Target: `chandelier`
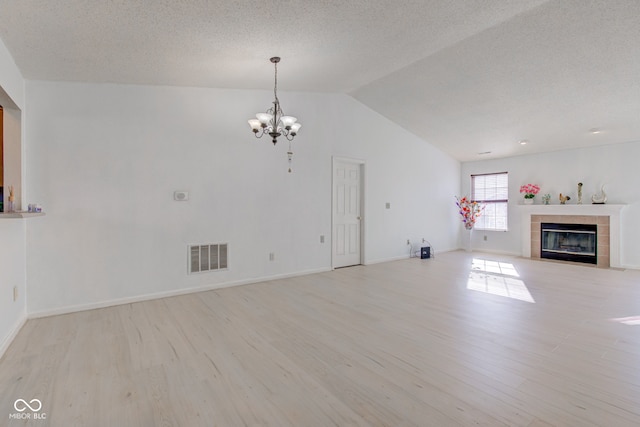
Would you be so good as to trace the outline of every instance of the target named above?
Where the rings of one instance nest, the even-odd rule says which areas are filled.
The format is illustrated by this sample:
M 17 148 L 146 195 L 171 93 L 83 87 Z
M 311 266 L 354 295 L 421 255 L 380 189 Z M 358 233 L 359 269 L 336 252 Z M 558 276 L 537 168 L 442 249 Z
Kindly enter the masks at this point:
M 274 145 L 277 143 L 277 137 L 284 136 L 289 142 L 289 149 L 287 153 L 288 156 L 289 168 L 288 172 L 291 172 L 291 163 L 292 157 L 291 142 L 297 134 L 302 124 L 297 122 L 297 118 L 290 116 L 285 116 L 281 108 L 277 93 L 277 65 L 280 61 L 280 57 L 271 57 L 270 62 L 274 64 L 275 73 L 274 74 L 274 96 L 273 107 L 269 108 L 266 112 L 256 114 L 256 119 L 249 119 L 248 122 L 257 139 L 266 134 L 270 136 Z

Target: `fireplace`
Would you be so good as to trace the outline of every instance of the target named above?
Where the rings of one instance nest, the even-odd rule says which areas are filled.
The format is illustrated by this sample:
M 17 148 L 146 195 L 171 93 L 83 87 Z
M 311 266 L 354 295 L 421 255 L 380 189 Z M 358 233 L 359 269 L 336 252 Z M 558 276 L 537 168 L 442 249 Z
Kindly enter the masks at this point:
M 540 243 L 540 257 L 542 258 L 585 263 L 597 265 L 597 224 L 591 224 L 543 223 L 540 229 L 541 236 Z
M 617 204 L 589 205 L 516 205 L 521 212 L 522 234 L 522 256 L 537 259 L 541 259 L 541 223 L 570 224 L 588 224 L 597 225 L 597 240 L 596 255 L 598 268 L 622 267 L 620 257 L 620 214 L 625 205 Z

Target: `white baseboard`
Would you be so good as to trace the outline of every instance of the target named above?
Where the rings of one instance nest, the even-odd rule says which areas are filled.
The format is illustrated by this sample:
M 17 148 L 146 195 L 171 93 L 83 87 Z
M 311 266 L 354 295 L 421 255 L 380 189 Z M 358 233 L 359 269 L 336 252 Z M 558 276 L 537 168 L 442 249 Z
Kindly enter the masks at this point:
M 182 295 L 230 287 L 288 278 L 324 272 L 331 271 L 331 268 L 321 268 L 290 273 L 259 277 L 227 282 L 218 283 L 196 287 L 173 290 L 97 302 L 49 309 L 23 314 L 7 337 L 0 344 L 0 357 L 1 357 L 22 327 L 27 319 L 46 317 L 114 306 L 150 300 Z M 371 260 L 367 260 L 364 265 L 371 265 L 380 263 L 396 261 L 409 258 L 408 254 L 389 258 Z M 477 250 L 481 252 L 513 256 L 521 256 L 521 254 L 509 252 Z M 640 269 L 640 266 L 625 265 L 621 268 L 632 269 Z M 443 253 L 458 250 L 456 249 L 450 249 L 446 250 L 439 250 L 438 253 Z
M 473 248 L 474 253 L 475 252 L 492 254 L 516 257 L 522 257 L 522 255 L 520 252 L 504 251 L 491 249 L 479 248 Z
M 398 256 L 393 257 L 380 259 L 370 260 L 365 260 L 364 265 L 371 265 L 380 263 L 396 261 L 410 258 L 408 254 L 404 255 Z
M 330 271 L 330 268 L 321 268 L 290 273 L 267 276 L 213 284 L 196 287 L 173 290 L 122 298 L 115 299 L 92 303 L 61 307 L 57 308 L 38 311 L 28 313 L 27 318 L 31 319 L 71 313 L 120 305 L 188 294 L 230 287 L 294 277 Z
M 627 264 L 623 264 L 619 267 L 623 269 L 640 270 L 640 265 L 633 265 Z
M 405 259 L 414 258 L 416 257 L 411 257 L 407 254 L 405 255 L 371 260 L 366 260 L 364 265 L 371 265 L 380 263 L 396 261 Z M 432 247 L 431 258 L 435 258 L 437 254 L 445 253 L 454 251 L 459 249 L 450 249 L 438 250 L 436 254 Z
M 454 248 L 442 249 L 437 250 L 436 252 L 432 246 L 431 253 L 432 257 L 436 258 L 435 257 L 435 255 L 454 251 L 459 250 L 458 248 Z
M 17 321 L 14 326 L 0 344 L 0 360 L 10 345 L 24 325 L 27 320 L 27 315 L 23 312 L 20 317 Z

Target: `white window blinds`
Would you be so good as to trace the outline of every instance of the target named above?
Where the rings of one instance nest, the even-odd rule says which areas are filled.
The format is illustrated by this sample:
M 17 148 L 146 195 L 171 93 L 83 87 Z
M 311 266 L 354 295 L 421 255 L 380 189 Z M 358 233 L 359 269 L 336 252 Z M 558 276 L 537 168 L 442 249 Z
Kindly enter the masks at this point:
M 506 231 L 508 227 L 508 173 L 504 172 L 500 173 L 496 173 L 477 175 L 471 175 L 472 199 L 480 203 L 484 206 L 484 210 L 482 214 L 476 222 L 476 229 L 495 230 L 499 230 Z

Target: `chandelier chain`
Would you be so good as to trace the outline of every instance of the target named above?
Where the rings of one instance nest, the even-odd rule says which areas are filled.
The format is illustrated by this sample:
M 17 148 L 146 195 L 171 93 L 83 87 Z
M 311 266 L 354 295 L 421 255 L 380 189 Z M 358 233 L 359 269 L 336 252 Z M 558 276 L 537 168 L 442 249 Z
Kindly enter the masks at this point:
M 277 62 L 274 62 L 274 70 L 275 68 L 274 77 L 274 95 L 276 103 L 279 110 L 279 100 L 277 96 Z

